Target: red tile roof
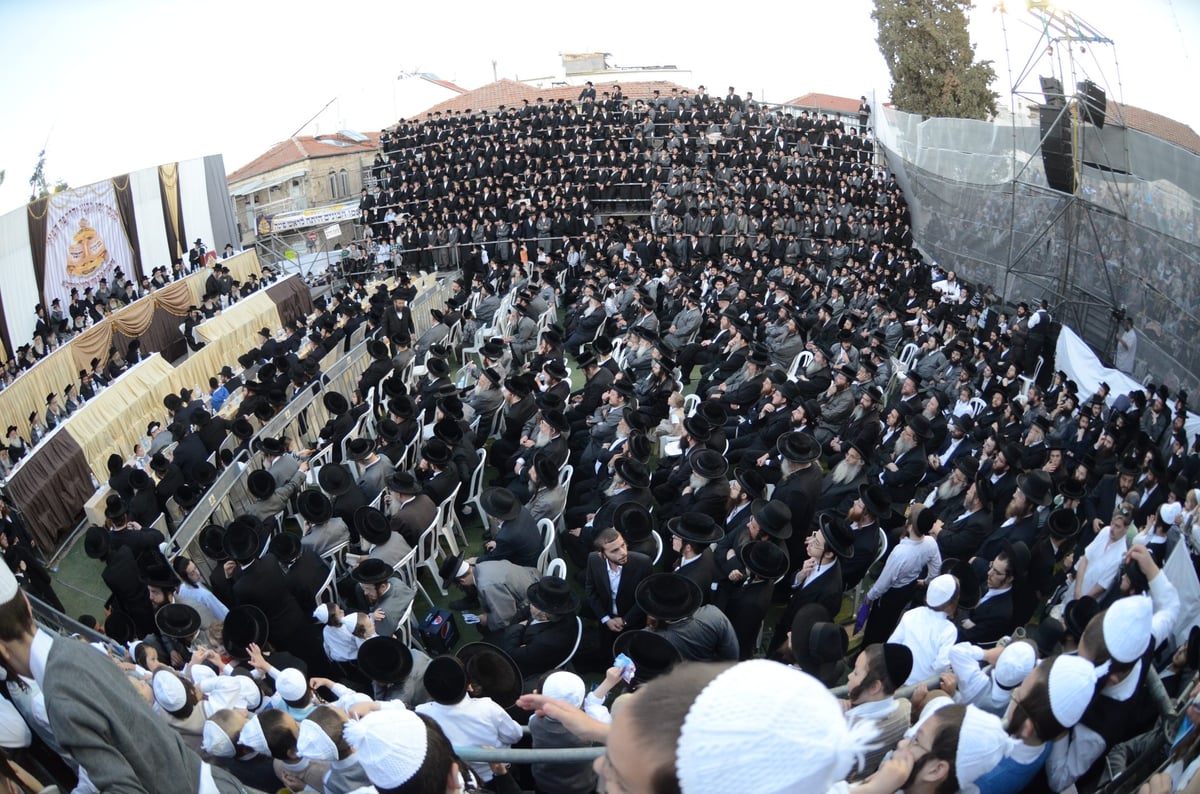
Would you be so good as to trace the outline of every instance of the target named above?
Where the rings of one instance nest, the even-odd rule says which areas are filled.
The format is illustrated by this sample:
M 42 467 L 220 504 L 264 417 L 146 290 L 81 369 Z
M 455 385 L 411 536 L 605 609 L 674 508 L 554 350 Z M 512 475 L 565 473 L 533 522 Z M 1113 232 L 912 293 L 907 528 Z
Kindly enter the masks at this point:
M 434 112 L 454 112 L 486 110 L 493 111 L 503 105 L 509 108 L 520 107 L 523 99 L 527 99 L 533 104 L 540 96 L 548 105 L 562 99 L 572 102 L 577 100 L 582 87 L 578 85 L 570 86 L 538 87 L 505 78 L 465 93 L 460 96 L 441 102 L 414 116 L 413 120 L 419 120 Z M 658 81 L 632 82 L 619 81 L 593 82 L 598 98 L 602 98 L 604 92 L 619 84 L 624 95 L 631 100 L 652 98 L 654 90 L 658 90 L 663 97 L 669 96 L 672 88 L 694 92 L 694 88 L 662 80 Z
M 808 93 L 783 104 L 804 108 L 817 109 L 823 112 L 837 112 L 851 115 L 856 114 L 862 100 L 819 93 Z
M 1123 105 L 1110 100 L 1106 108 L 1106 122 L 1119 123 L 1122 115 L 1126 127 L 1138 130 L 1184 148 L 1194 153 L 1200 154 L 1200 137 L 1190 126 L 1151 111 L 1129 105 Z
M 379 149 L 379 132 L 360 133 L 369 140 L 357 142 L 338 134 L 322 136 L 318 138 L 310 136 L 298 136 L 276 144 L 261 155 L 227 176 L 227 183 L 232 184 L 289 165 L 311 159 L 361 152 L 372 153 Z

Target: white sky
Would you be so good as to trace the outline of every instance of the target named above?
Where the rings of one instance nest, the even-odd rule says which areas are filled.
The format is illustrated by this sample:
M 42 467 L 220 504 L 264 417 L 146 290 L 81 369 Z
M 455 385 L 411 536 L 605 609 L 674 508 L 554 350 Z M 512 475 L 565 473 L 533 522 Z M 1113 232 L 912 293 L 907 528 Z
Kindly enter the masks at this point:
M 692 72 L 691 85 L 706 84 L 712 94 L 723 95 L 730 84 L 768 101 L 784 101 L 811 91 L 855 97 L 874 90 L 886 97 L 890 80 L 875 43 L 870 0 L 743 5 L 705 0 L 680 6 L 622 0 L 576 4 L 530 0 L 513 3 L 467 0 L 450 3 L 390 2 L 336 3 L 307 0 L 211 0 L 205 3 L 145 0 L 0 0 L 0 168 L 8 171 L 0 192 L 0 213 L 23 205 L 38 151 L 47 144 L 47 177 L 79 185 L 162 163 L 221 152 L 230 172 L 290 135 L 334 97 L 345 97 L 319 119 L 321 133 L 339 128 L 377 129 L 394 121 L 393 107 L 403 104 L 403 86 L 394 80 L 401 71 L 426 70 L 471 90 L 491 81 L 494 67 L 500 77 L 550 76 L 559 70 L 561 52 L 609 51 L 614 65 L 672 64 Z M 1117 99 L 1177 118 L 1200 131 L 1200 110 L 1195 102 L 1200 4 L 1193 0 L 1071 0 L 1073 8 L 1117 45 L 1089 47 L 1076 62 Z M 1021 72 L 1039 40 L 1021 0 L 1009 0 L 1007 52 L 999 14 L 989 2 L 972 12 L 972 37 L 979 57 L 995 61 L 1002 106 L 1009 104 L 1010 72 Z M 350 100 L 363 94 L 378 97 L 374 109 Z

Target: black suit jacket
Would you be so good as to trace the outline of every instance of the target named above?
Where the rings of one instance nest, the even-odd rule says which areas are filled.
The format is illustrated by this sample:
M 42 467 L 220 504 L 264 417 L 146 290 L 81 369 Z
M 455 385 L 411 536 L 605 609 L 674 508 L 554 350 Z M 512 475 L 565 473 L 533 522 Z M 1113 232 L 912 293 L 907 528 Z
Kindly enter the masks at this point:
M 304 548 L 301 554 L 285 573 L 286 586 L 301 608 L 306 610 L 311 604 L 315 609 L 317 595 L 329 573 L 329 565 L 310 549 Z
M 705 548 L 698 559 L 677 569 L 675 572 L 694 582 L 700 589 L 704 598 L 704 603 L 711 603 L 713 595 L 713 586 L 720 578 L 720 573 L 716 565 L 711 549 Z
M 272 644 L 283 650 L 291 650 L 308 621 L 307 611 L 302 610 L 289 588 L 284 574 L 276 557 L 268 553 L 241 572 L 233 584 L 232 592 L 236 605 L 253 605 L 259 607 L 267 617 Z
M 574 645 L 577 633 L 577 621 L 572 615 L 555 621 L 530 625 L 526 622 L 516 622 L 505 629 L 497 644 L 511 656 L 521 671 L 526 683 L 526 691 L 530 690 L 530 683 L 563 661 Z M 523 621 L 528 621 L 528 614 L 519 617 Z
M 627 562 L 623 568 L 616 597 L 617 613 L 612 612 L 613 597 L 605 561 L 598 551 L 588 555 L 585 578 L 585 594 L 586 602 L 597 619 L 608 617 L 619 617 L 623 619 L 626 630 L 644 627 L 646 617 L 635 601 L 635 592 L 638 585 L 654 571 L 649 556 L 630 550 Z
M 758 634 L 771 603 L 773 588 L 772 582 L 762 581 L 751 581 L 743 584 L 732 590 L 724 610 L 734 628 L 739 644 L 739 661 L 753 658 L 757 647 Z
M 824 607 L 831 616 L 836 616 L 841 608 L 844 589 L 840 561 L 808 585 L 794 590 L 786 612 L 788 626 L 798 609 L 806 604 L 815 603 Z
M 958 638 L 960 642 L 970 642 L 977 645 L 995 642 L 1007 633 L 1011 626 L 1013 614 L 1013 590 L 981 602 L 968 616 L 973 625 L 969 630 L 960 624 Z
M 645 488 L 628 488 L 609 498 L 605 498 L 593 519 L 592 524 L 593 533 L 597 533 L 606 528 L 613 526 L 613 517 L 617 508 L 622 504 L 629 502 L 637 502 L 648 508 L 653 507 L 653 498 L 649 490 Z
M 943 559 L 953 558 L 965 561 L 975 555 L 976 551 L 991 531 L 992 521 L 991 514 L 985 510 L 979 510 L 961 521 L 944 526 L 938 535 L 937 540 Z
M 868 526 L 853 531 L 854 542 L 853 549 L 853 556 L 841 562 L 843 585 L 845 589 L 852 589 L 861 582 L 879 551 L 879 526 L 876 522 Z

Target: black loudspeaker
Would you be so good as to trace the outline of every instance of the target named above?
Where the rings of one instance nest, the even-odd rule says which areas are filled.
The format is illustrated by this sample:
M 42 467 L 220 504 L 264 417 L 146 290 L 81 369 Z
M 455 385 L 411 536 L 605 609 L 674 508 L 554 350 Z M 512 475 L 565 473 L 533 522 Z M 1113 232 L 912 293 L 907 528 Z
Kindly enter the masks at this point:
M 1070 114 L 1057 107 L 1043 105 L 1039 107 L 1039 116 L 1042 144 L 1042 158 L 1047 181 L 1050 187 L 1061 192 L 1074 194 L 1076 186 L 1076 177 L 1074 172 Z
M 1083 121 L 1090 123 L 1099 128 L 1103 128 L 1106 114 L 1106 93 L 1101 87 L 1089 80 L 1084 80 L 1077 85 L 1078 100 L 1080 104 L 1080 116 Z
M 1054 77 L 1039 77 L 1041 87 L 1046 99 L 1046 104 L 1057 107 L 1061 107 L 1065 102 L 1065 97 L 1062 84 L 1060 80 Z

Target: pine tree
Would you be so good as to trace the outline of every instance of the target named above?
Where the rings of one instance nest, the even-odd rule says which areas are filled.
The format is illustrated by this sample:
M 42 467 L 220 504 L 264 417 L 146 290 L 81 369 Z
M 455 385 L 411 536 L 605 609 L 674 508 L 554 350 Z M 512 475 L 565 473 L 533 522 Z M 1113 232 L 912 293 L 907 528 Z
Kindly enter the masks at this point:
M 975 53 L 968 34 L 966 12 L 971 6 L 970 0 L 876 0 L 872 17 L 878 24 L 878 44 L 892 76 L 891 100 L 901 110 L 926 116 L 986 119 L 995 115 L 998 95 L 989 88 L 996 76 L 991 61 L 975 61 Z

